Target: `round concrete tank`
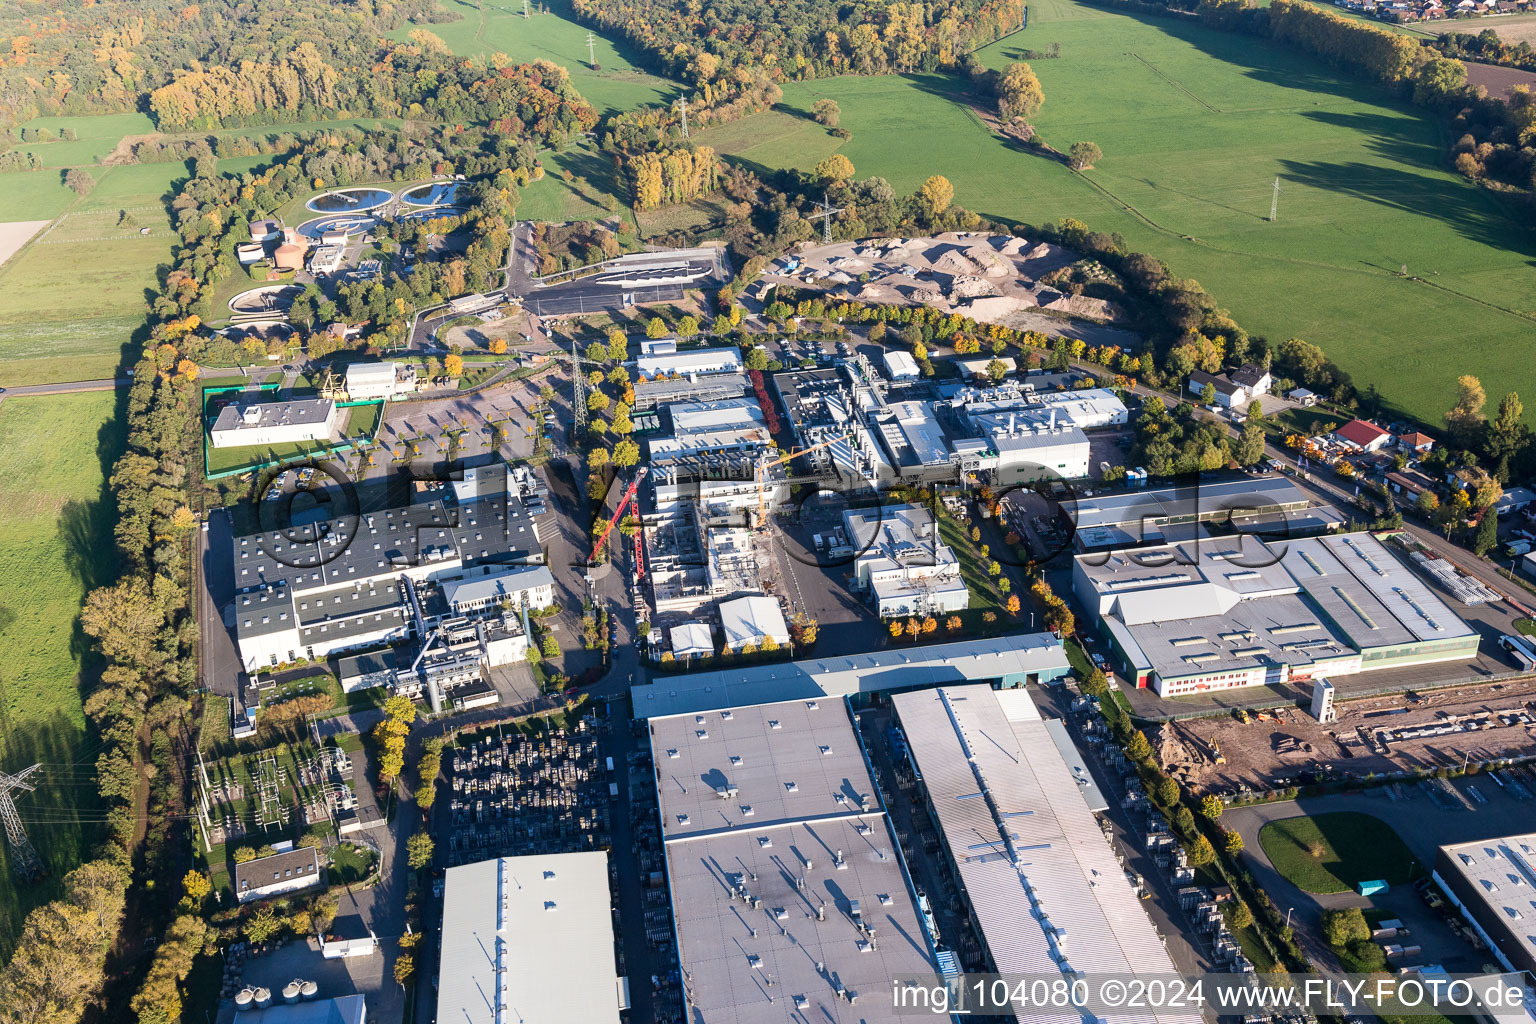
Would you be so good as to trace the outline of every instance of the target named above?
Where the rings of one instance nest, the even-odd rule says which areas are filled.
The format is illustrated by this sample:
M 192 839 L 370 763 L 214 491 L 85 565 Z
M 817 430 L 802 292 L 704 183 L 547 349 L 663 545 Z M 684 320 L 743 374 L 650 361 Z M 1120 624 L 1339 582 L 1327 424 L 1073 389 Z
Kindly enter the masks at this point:
M 253 999 L 255 1007 L 259 1009 L 264 1009 L 270 1007 L 272 1000 L 272 994 L 269 988 L 263 987 L 257 987 L 253 993 Z
M 301 981 L 297 979 L 291 981 L 283 988 L 282 993 L 283 1002 L 289 1004 L 297 1003 L 300 999 L 301 987 Z
M 304 250 L 302 246 L 292 243 L 285 243 L 277 248 L 274 254 L 274 264 L 280 270 L 298 270 L 303 268 Z
M 305 1001 L 314 1000 L 318 995 L 318 984 L 313 980 L 308 980 L 303 983 L 301 987 L 301 998 Z
M 253 1000 L 253 990 L 248 987 L 241 990 L 235 997 L 235 1007 L 237 1011 L 248 1010 L 252 1008 Z

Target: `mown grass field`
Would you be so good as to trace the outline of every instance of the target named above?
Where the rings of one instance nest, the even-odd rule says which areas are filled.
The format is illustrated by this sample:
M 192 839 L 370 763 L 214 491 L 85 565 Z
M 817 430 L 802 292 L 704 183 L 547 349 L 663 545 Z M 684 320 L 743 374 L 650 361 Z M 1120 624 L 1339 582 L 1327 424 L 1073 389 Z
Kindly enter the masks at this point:
M 1337 812 L 1311 816 L 1301 816 L 1269 822 L 1259 832 L 1259 844 L 1277 871 L 1300 889 L 1317 894 L 1352 891 L 1359 882 L 1384 878 L 1391 885 L 1412 880 L 1415 858 L 1394 830 L 1386 822 L 1370 815 L 1353 812 Z
M 97 115 L 45 117 L 34 118 L 17 128 L 47 130 L 58 136 L 65 127 L 75 131 L 77 138 L 69 141 L 35 142 L 20 143 L 13 148 L 19 152 L 31 152 L 37 154 L 47 168 L 63 168 L 88 165 L 110 152 L 124 136 L 152 133 L 155 125 L 147 115 L 135 112 Z
M 58 220 L 0 268 L 0 386 L 108 377 L 121 360 L 123 347 L 143 324 L 149 293 L 158 287 L 158 267 L 170 262 L 174 237 L 164 202 L 175 182 L 187 176 L 180 163 L 92 168 L 97 185 L 83 198 L 77 196 Z M 125 209 L 134 217 L 131 225 L 118 227 L 118 216 Z M 5 175 L 6 180 L 32 175 Z
M 674 83 L 644 72 L 637 65 L 637 56 L 629 49 L 596 33 L 595 54 L 600 70 L 594 72 L 588 64 L 587 28 L 554 12 L 523 18 L 521 0 L 499 0 L 477 4 L 459 0 L 443 0 L 442 8 L 462 15 L 461 21 L 405 27 L 389 35 L 403 41 L 413 28 L 421 27 L 441 38 L 454 54 L 463 56 L 503 52 L 519 63 L 545 59 L 567 68 L 577 89 L 601 113 L 611 113 L 645 105 L 671 102 L 679 93 Z M 530 9 L 537 11 L 537 2 L 530 2 Z
M 27 910 L 55 895 L 64 874 L 83 859 L 93 838 L 95 741 L 88 741 L 81 705 L 80 674 L 91 665 L 77 623 L 85 591 L 108 580 L 113 564 L 111 507 L 101 501 L 106 468 L 121 450 L 113 392 L 38 397 L 9 397 L 0 403 L 0 507 L 6 510 L 6 527 L 0 534 L 0 769 L 13 772 L 39 761 L 46 763 L 38 791 L 17 798 L 18 808 L 51 874 L 45 883 L 25 889 L 13 884 L 8 861 L 0 865 L 0 956 L 7 956 Z
M 1035 62 L 1047 99 L 1035 122 L 1044 139 L 1062 150 L 1078 139 L 1098 142 L 1106 157 L 1087 175 L 1013 148 L 984 129 L 957 79 L 932 75 L 788 83 L 779 109 L 696 135 L 699 141 L 754 166 L 810 168 L 834 150 L 847 154 L 861 176 L 878 174 L 908 193 L 932 172 L 950 177 L 959 203 L 998 220 L 1039 223 L 1072 216 L 1166 260 L 1178 274 L 1196 278 L 1251 331 L 1279 341 L 1296 335 L 1317 342 L 1364 386 L 1374 383 L 1399 408 L 1434 424 L 1453 402 L 1456 374 L 1477 373 L 1492 392 L 1536 384 L 1527 353 L 1536 329 L 1536 243 L 1492 197 L 1444 168 L 1438 123 L 1359 81 L 1339 79 L 1318 63 L 1293 52 L 1167 19 L 1130 17 L 1063 0 L 1033 2 L 1029 29 L 980 51 L 985 63 L 1001 67 L 1029 48 L 1060 42 L 1062 58 Z M 837 100 L 852 138 L 842 144 L 804 116 L 822 95 Z M 1278 222 L 1267 221 L 1275 177 L 1282 187 Z

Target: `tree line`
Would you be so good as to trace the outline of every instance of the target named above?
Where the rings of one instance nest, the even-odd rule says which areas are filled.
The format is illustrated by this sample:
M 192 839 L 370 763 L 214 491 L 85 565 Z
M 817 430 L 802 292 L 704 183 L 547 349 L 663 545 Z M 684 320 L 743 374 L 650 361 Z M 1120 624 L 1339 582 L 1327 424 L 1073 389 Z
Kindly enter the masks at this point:
M 722 0 L 699 7 L 666 0 L 572 0 L 578 17 L 622 36 L 652 56 L 669 75 L 688 81 L 707 94 L 736 92 L 753 73 L 761 72 L 774 81 L 797 80 L 843 74 L 878 74 L 936 70 L 956 66 L 968 52 L 1020 28 L 1024 12 L 1024 0 L 954 0 L 926 2 L 879 0 L 778 0 L 770 5 L 753 0 Z

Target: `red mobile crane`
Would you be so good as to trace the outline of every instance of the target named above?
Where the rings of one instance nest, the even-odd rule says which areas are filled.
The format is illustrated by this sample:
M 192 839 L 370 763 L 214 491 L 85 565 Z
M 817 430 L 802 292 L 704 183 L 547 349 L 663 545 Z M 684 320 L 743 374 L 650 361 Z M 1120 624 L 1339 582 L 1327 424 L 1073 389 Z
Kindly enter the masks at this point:
M 648 472 L 647 467 L 640 467 L 625 491 L 614 513 L 595 542 L 588 563 L 595 563 L 602 548 L 615 526 L 619 523 L 631 502 L 635 500 L 638 486 Z M 641 560 L 641 548 L 640 535 L 637 531 L 635 542 L 637 569 L 637 576 L 643 576 L 643 564 Z

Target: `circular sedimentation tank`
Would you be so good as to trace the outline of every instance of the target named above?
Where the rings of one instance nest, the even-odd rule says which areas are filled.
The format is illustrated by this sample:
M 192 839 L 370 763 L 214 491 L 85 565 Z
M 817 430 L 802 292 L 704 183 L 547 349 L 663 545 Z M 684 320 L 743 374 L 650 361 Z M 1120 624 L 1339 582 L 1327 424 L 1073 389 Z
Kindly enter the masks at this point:
M 410 188 L 401 193 L 401 200 L 408 205 L 425 207 L 455 204 L 460 188 L 460 182 L 432 182 Z
M 390 190 L 376 187 L 356 187 L 331 190 L 309 200 L 306 206 L 309 210 L 319 213 L 364 213 L 385 205 L 393 199 L 393 194 Z
M 229 300 L 228 307 L 233 314 L 254 314 L 276 312 L 286 313 L 294 301 L 304 291 L 302 287 L 289 284 L 259 286 L 240 293 Z

